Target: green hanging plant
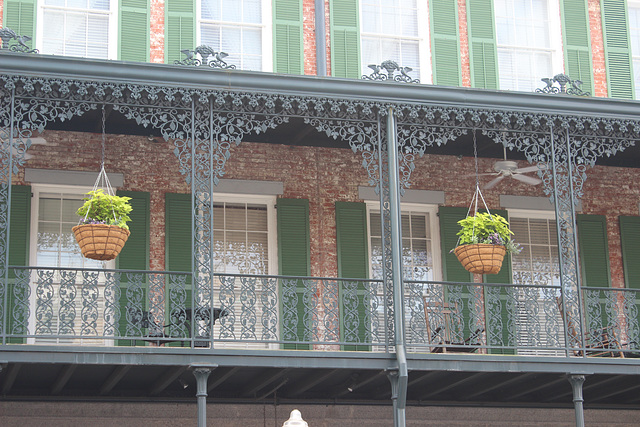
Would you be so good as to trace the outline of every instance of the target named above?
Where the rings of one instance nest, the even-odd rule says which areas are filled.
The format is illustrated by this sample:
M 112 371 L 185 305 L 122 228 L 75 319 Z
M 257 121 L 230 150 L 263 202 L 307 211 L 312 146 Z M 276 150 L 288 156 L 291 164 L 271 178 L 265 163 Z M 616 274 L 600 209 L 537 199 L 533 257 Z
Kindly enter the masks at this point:
M 459 245 L 474 244 L 480 243 L 504 246 L 507 252 L 512 253 L 519 253 L 522 249 L 511 237 L 514 233 L 510 230 L 508 221 L 501 215 L 477 212 L 475 216 L 469 216 L 457 222 L 463 227 L 457 234 L 459 237 Z
M 105 194 L 102 188 L 87 192 L 84 199 L 85 203 L 78 209 L 77 214 L 83 218 L 80 224 L 98 224 L 115 225 L 123 228 L 129 230 L 127 222 L 131 220 L 129 215 L 133 209 L 129 202 L 132 198 L 128 197 Z

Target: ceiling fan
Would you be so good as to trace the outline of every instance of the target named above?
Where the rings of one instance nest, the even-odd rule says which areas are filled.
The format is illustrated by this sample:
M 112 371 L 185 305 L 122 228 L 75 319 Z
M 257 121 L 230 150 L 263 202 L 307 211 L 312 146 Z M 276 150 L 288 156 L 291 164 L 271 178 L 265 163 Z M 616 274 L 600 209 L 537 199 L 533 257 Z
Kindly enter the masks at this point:
M 543 181 L 538 178 L 533 176 L 525 175 L 527 173 L 536 171 L 544 168 L 544 165 L 523 167 L 524 168 L 518 168 L 517 162 L 511 160 L 507 160 L 506 153 L 506 147 L 504 147 L 504 160 L 498 161 L 494 164 L 494 172 L 479 174 L 482 175 L 488 175 L 497 176 L 483 187 L 485 189 L 490 189 L 494 187 L 505 178 L 509 177 L 530 185 L 538 185 Z

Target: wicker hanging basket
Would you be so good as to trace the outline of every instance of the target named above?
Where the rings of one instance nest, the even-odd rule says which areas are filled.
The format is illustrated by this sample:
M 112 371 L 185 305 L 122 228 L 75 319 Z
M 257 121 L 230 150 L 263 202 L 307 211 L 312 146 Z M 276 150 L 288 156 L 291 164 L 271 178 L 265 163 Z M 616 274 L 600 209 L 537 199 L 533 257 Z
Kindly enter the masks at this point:
M 466 270 L 475 274 L 496 274 L 500 271 L 506 251 L 505 246 L 499 245 L 478 243 L 480 244 L 472 244 L 462 245 L 455 248 L 454 252 L 458 259 Z
M 79 245 L 83 256 L 91 259 L 105 261 L 115 259 L 122 249 L 130 234 L 129 230 L 123 228 L 115 225 L 97 224 L 82 224 L 71 228 Z

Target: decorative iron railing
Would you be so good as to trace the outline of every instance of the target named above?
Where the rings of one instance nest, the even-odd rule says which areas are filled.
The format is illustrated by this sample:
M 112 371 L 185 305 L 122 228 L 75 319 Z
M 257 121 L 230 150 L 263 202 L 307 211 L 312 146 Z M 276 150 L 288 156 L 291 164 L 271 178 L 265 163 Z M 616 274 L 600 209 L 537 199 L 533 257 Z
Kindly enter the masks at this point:
M 11 267 L 9 282 L 0 287 L 2 344 L 33 344 L 111 346 L 175 346 L 200 348 L 307 349 L 334 351 L 393 351 L 387 344 L 387 315 L 382 281 L 282 276 L 217 274 L 209 280 L 212 292 L 206 292 L 207 300 L 194 287 L 192 273 L 115 270 Z M 560 286 L 549 286 L 405 281 L 405 325 L 408 350 L 414 353 L 444 353 L 451 352 L 551 356 L 587 356 L 640 357 L 640 332 L 638 312 L 640 290 L 608 288 L 583 288 L 582 323 L 576 324 L 565 313 Z

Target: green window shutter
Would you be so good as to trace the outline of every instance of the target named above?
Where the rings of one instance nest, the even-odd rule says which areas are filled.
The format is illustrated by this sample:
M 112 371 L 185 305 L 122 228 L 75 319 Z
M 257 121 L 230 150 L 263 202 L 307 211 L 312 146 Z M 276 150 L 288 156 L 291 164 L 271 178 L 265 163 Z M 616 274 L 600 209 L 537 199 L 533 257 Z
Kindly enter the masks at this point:
M 149 0 L 120 0 L 119 15 L 119 52 L 118 56 L 120 60 L 128 61 L 149 62 L 150 58 L 150 5 Z
M 606 217 L 602 215 L 586 215 L 582 214 L 577 216 L 577 224 L 582 280 L 582 286 L 606 287 L 610 286 L 610 273 Z
M 165 262 L 167 271 L 175 271 L 190 272 L 192 268 L 192 199 L 191 194 L 182 194 L 166 193 L 165 198 Z
M 192 245 L 192 194 L 186 194 L 166 193 L 165 198 L 165 264 L 168 271 L 192 272 L 192 256 L 193 252 Z M 192 294 L 190 277 L 185 281 L 186 289 L 184 307 L 175 303 L 176 299 L 170 294 L 165 296 L 168 324 L 182 323 L 173 316 L 172 312 L 182 313 L 182 308 L 188 309 L 192 307 Z M 171 342 L 166 346 L 181 346 L 185 342 Z M 185 336 L 190 336 L 190 331 L 183 330 Z M 190 324 L 186 323 L 184 328 L 189 328 Z M 171 288 L 168 292 L 172 292 Z
M 498 78 L 497 51 L 493 5 L 493 0 L 467 0 L 467 7 L 469 51 L 471 74 L 471 83 L 472 87 L 488 89 L 498 89 Z
M 12 185 L 11 192 L 10 228 L 9 241 L 9 265 L 20 266 L 27 266 L 29 258 L 30 224 L 31 212 L 31 186 L 26 186 Z M 6 290 L 7 300 L 7 327 L 5 332 L 9 334 L 17 332 L 27 333 L 26 329 L 26 325 L 14 325 L 13 309 L 16 302 L 16 289 L 13 288 L 15 284 L 15 272 L 9 270 L 9 285 Z M 17 344 L 25 342 L 24 338 L 9 338 L 6 342 Z M 23 294 L 20 299 L 25 300 L 27 295 Z
M 511 254 L 506 254 L 500 271 L 498 274 L 492 275 L 484 275 L 485 282 L 489 283 L 512 284 L 511 259 Z M 505 210 L 494 209 L 496 210 L 491 210 L 491 214 L 495 214 L 503 217 L 508 220 L 508 212 Z
M 299 0 L 274 0 L 273 9 L 274 43 L 274 70 L 277 73 L 292 74 L 304 74 L 303 63 L 303 33 L 302 2 Z
M 515 342 L 509 342 L 511 336 L 515 336 L 515 330 L 512 329 L 516 324 L 517 312 L 509 310 L 510 305 L 507 303 L 508 299 L 508 288 L 492 289 L 498 292 L 499 303 L 500 305 L 501 331 L 491 331 L 495 333 L 486 334 L 489 346 L 515 346 Z M 484 281 L 487 283 L 512 284 L 511 255 L 506 253 L 500 272 L 494 275 L 484 275 Z M 490 349 L 489 354 L 515 354 L 514 349 Z M 496 209 L 490 212 L 501 216 L 508 220 L 508 211 Z M 487 290 L 485 287 L 485 301 L 487 301 Z M 490 327 L 495 328 L 498 326 L 492 323 Z M 485 322 L 489 318 L 485 313 Z M 485 303 L 485 311 L 489 308 Z M 511 327 L 511 335 L 509 329 Z
M 309 221 L 309 201 L 305 199 L 281 199 L 277 199 L 277 222 L 279 275 L 310 276 L 310 244 Z M 297 320 L 295 327 L 296 333 L 296 341 L 310 341 L 310 323 L 305 325 L 304 319 L 312 316 L 305 316 L 305 301 L 304 282 L 300 280 L 296 284 L 297 303 L 295 309 Z M 310 349 L 308 344 L 287 344 L 282 347 L 288 349 Z M 291 329 L 293 325 L 289 325 L 283 329 Z
M 149 270 L 149 256 L 150 250 L 149 237 L 150 233 L 149 229 L 150 219 L 150 194 L 146 192 L 117 191 L 118 196 L 131 198 L 130 203 L 132 207 L 132 211 L 129 215 L 132 220 L 128 223 L 131 235 L 129 237 L 117 259 L 117 268 L 125 270 Z M 127 336 L 127 312 L 129 305 L 127 294 L 128 285 L 126 273 L 121 275 L 120 313 L 119 330 L 121 336 Z M 121 340 L 117 340 L 117 346 L 141 345 L 145 345 L 144 341 Z M 147 310 L 147 291 L 146 287 L 148 283 L 146 276 L 142 281 L 146 284 L 143 288 L 143 310 Z
M 361 79 L 360 59 L 359 5 L 358 0 L 330 0 L 330 7 L 331 13 L 330 17 L 331 29 L 331 54 L 332 76 Z
M 366 279 L 368 276 L 368 259 L 366 217 L 366 204 L 357 202 L 335 202 L 336 216 L 337 249 L 338 269 L 338 276 L 342 278 L 357 278 Z
M 573 80 L 579 80 L 583 81 L 582 90 L 593 94 L 593 80 L 591 50 L 590 30 L 587 0 L 561 0 L 561 6 L 562 26 L 565 66 L 565 71 Z
M 461 77 L 461 67 L 459 37 L 458 10 L 458 4 L 457 0 L 432 0 L 430 7 L 430 17 L 431 43 L 433 67 L 433 83 L 437 85 L 458 86 L 462 86 Z
M 640 245 L 637 244 L 640 240 L 640 217 L 634 216 L 620 216 L 619 220 L 620 226 L 620 232 L 622 251 L 623 266 L 626 288 L 640 289 Z
M 441 206 L 438 213 L 440 226 L 440 237 L 441 243 L 443 280 L 455 282 L 473 282 L 471 274 L 466 270 L 462 266 L 455 255 L 450 251 L 456 247 L 458 240 L 457 233 L 461 228 L 458 222 L 466 217 L 467 209 L 460 207 L 447 207 Z
M 364 279 L 368 277 L 368 254 L 367 235 L 366 204 L 358 202 L 335 202 L 336 214 L 336 228 L 338 271 L 338 277 Z M 362 342 L 368 342 L 365 323 L 366 317 L 366 307 L 368 296 L 363 282 L 358 282 L 356 288 L 357 300 L 344 298 L 344 282 L 340 282 L 341 333 L 343 340 Z M 346 351 L 369 351 L 371 346 L 349 345 L 342 348 Z M 344 323 L 345 317 L 345 312 L 357 313 L 357 319 L 353 315 L 349 322 L 348 332 Z M 348 303 L 352 304 L 351 308 L 344 306 Z
M 118 191 L 116 195 L 131 198 L 130 202 L 133 209 L 130 214 L 131 220 L 128 224 L 131 233 L 117 260 L 119 269 L 142 270 L 149 270 L 149 259 L 150 245 L 149 241 L 150 225 L 150 194 L 146 192 Z
M 167 0 L 165 3 L 165 59 L 166 63 L 173 64 L 175 60 L 180 60 L 184 58 L 180 50 L 187 49 L 192 50 L 195 48 L 196 34 L 196 27 L 195 4 L 195 0 Z
M 279 275 L 286 275 L 309 276 L 310 272 L 309 201 L 305 199 L 281 199 L 277 200 L 278 253 L 279 267 Z
M 632 60 L 628 25 L 627 2 L 623 0 L 601 0 L 601 7 L 604 48 L 606 66 L 609 97 L 615 98 L 632 99 L 634 92 L 634 78 L 632 70 Z
M 4 27 L 14 30 L 17 34 L 21 36 L 25 35 L 31 37 L 31 40 L 25 44 L 33 48 L 35 45 L 36 0 L 6 0 L 4 4 L 4 16 L 3 23 Z

